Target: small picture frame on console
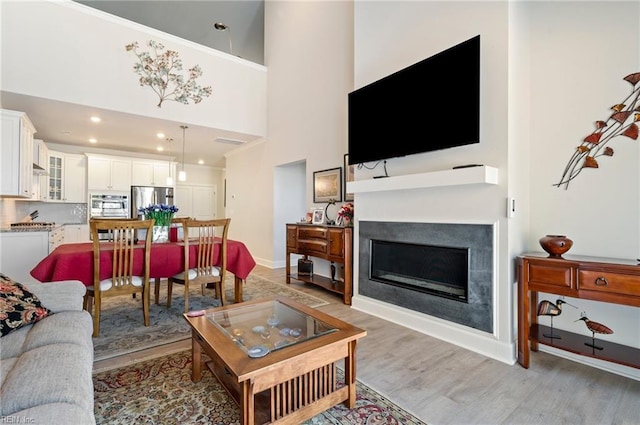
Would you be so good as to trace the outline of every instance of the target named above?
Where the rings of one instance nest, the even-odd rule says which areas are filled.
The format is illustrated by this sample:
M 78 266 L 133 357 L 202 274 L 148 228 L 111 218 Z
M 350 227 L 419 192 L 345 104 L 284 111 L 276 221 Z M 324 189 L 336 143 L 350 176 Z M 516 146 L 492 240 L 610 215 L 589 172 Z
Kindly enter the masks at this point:
M 314 196 L 313 203 L 321 203 L 333 201 L 342 201 L 342 167 L 313 172 L 313 188 Z
M 324 209 L 314 209 L 312 219 L 312 224 L 324 224 L 325 220 L 325 213 Z

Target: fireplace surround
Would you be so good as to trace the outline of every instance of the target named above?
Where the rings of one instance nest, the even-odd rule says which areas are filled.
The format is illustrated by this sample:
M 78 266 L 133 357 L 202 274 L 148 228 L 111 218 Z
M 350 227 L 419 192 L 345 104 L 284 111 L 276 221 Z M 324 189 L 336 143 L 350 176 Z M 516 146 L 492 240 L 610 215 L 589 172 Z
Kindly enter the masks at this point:
M 359 225 L 359 267 L 358 294 L 367 297 L 490 333 L 493 331 L 494 231 L 492 224 L 395 222 L 360 220 Z M 458 260 L 456 268 L 467 267 L 467 270 L 458 270 L 458 274 L 467 277 L 467 285 L 464 303 L 454 296 L 443 296 L 432 291 L 418 290 L 407 285 L 389 283 L 371 274 L 372 246 L 382 241 L 387 251 L 402 244 L 425 247 L 411 261 L 421 262 L 416 268 L 423 269 L 435 260 L 428 258 L 432 246 L 467 254 L 466 260 Z M 436 259 L 434 264 L 442 265 L 442 259 Z

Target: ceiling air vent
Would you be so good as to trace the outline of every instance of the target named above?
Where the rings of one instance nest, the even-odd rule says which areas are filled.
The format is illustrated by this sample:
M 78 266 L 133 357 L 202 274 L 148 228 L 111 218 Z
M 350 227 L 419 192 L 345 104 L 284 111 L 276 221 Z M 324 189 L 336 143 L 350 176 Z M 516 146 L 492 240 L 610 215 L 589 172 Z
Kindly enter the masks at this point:
M 214 142 L 216 142 L 234 145 L 242 145 L 246 143 L 245 141 L 241 140 L 240 140 L 225 138 L 218 137 L 214 139 Z

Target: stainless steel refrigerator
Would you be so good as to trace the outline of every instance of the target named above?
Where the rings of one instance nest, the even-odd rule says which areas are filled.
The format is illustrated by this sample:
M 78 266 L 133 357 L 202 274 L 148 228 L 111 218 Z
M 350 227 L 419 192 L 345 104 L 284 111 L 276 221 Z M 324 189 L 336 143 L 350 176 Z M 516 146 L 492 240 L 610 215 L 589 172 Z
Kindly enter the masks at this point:
M 161 204 L 174 205 L 174 200 L 173 195 L 174 189 L 170 187 L 158 187 L 136 186 L 131 186 L 131 196 L 130 200 L 131 212 L 131 217 L 135 219 L 139 218 L 143 220 L 143 217 L 139 217 L 138 209 L 152 205 Z
M 147 207 L 151 205 L 160 204 L 174 205 L 174 189 L 170 187 L 158 187 L 136 186 L 131 186 L 131 196 L 130 200 L 131 218 L 136 219 L 144 219 L 144 216 L 138 213 L 139 208 Z M 142 239 L 147 235 L 140 233 L 144 231 L 138 231 L 138 239 Z

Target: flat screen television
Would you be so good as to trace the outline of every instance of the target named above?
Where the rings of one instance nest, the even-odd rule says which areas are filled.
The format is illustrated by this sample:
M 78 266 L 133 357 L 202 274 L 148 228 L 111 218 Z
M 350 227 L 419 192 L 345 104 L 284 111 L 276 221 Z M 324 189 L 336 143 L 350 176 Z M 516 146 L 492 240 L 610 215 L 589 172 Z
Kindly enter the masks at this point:
M 480 34 L 472 38 L 352 92 L 348 94 L 348 142 L 349 164 L 357 164 L 479 143 L 480 111 Z

